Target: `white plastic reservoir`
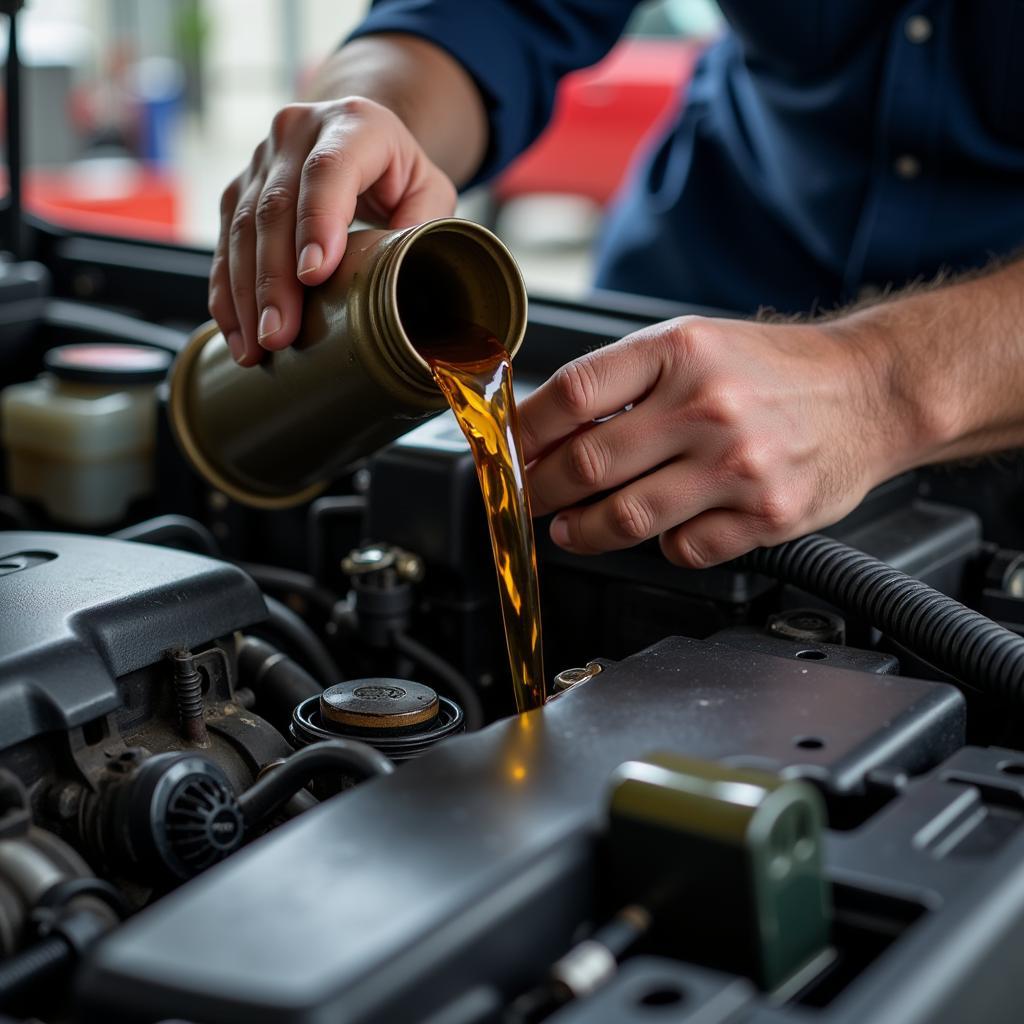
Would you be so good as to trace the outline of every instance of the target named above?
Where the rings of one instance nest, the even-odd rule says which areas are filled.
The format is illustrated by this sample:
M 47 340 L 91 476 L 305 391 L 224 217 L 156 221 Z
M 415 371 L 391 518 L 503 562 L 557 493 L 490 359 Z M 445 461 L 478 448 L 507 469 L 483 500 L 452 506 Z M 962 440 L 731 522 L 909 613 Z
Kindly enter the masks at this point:
M 54 520 L 80 527 L 102 527 L 122 520 L 131 502 L 152 492 L 156 413 L 156 386 L 165 378 L 172 355 L 147 346 L 120 344 L 80 344 L 58 347 L 47 352 L 43 361 L 47 370 L 33 381 L 9 386 L 0 393 L 0 435 L 8 457 L 8 492 L 18 498 L 39 501 Z

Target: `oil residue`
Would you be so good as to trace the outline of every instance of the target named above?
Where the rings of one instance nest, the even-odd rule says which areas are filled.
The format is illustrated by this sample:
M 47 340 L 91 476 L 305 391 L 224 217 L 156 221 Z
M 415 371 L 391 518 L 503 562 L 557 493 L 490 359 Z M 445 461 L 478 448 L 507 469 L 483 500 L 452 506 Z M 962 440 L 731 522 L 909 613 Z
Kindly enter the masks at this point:
M 519 430 L 518 414 L 512 388 L 511 358 L 503 345 L 488 332 L 473 325 L 448 334 L 448 340 L 417 345 L 453 411 L 471 448 L 485 504 L 500 595 L 505 633 L 517 708 L 521 712 L 543 705 L 546 697 L 542 650 L 542 633 L 535 545 Z

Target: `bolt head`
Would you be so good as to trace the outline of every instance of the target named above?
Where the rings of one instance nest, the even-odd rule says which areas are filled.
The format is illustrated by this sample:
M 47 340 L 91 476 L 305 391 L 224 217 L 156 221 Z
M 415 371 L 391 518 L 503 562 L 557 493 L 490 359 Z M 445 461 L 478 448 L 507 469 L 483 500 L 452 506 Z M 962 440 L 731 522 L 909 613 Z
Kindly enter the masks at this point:
M 399 550 L 396 554 L 395 564 L 396 572 L 400 578 L 409 582 L 418 582 L 423 578 L 425 571 L 424 560 L 414 553 Z
M 384 545 L 370 545 L 354 549 L 344 558 L 341 564 L 343 571 L 350 575 L 366 574 L 389 568 L 395 563 L 395 553 L 393 549 Z
M 603 667 L 599 662 L 590 661 L 586 666 L 570 668 L 559 672 L 554 679 L 554 692 L 560 692 L 585 681 L 600 673 Z

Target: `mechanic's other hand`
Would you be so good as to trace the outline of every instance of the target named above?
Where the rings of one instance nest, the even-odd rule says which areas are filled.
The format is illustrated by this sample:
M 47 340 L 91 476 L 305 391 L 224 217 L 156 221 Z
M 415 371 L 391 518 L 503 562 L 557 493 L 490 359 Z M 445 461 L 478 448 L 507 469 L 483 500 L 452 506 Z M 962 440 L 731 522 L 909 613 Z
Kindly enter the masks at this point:
M 886 426 L 880 376 L 848 332 L 837 324 L 793 325 L 686 317 L 656 325 L 567 364 L 521 404 L 521 425 L 534 515 L 559 512 L 550 525 L 551 538 L 562 547 L 582 555 L 624 548 L 660 535 L 663 552 L 672 562 L 689 567 L 707 567 L 739 556 L 754 547 L 779 543 L 836 521 L 853 508 L 870 488 L 899 470 L 891 428 Z M 606 492 L 599 500 L 585 504 L 587 498 Z
M 269 136 L 257 146 L 249 165 L 224 191 L 221 203 L 221 226 L 210 278 L 209 309 L 225 336 L 235 359 L 246 366 L 260 362 L 261 348 L 274 350 L 286 347 L 295 339 L 301 318 L 303 285 L 319 285 L 335 270 L 344 254 L 349 226 L 355 217 L 395 229 L 453 213 L 457 193 L 451 181 L 432 163 L 397 115 L 371 100 L 351 96 L 342 100 L 286 106 L 275 115 Z

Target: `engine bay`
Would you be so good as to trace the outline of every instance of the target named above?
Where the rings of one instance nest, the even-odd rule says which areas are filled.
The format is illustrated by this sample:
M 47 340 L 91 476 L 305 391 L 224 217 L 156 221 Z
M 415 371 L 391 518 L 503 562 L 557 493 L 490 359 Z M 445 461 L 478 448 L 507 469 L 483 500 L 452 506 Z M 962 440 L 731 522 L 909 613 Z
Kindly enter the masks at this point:
M 0 1013 L 45 1021 L 554 1021 L 945 1021 L 1017 1019 L 1022 985 L 1012 968 L 1014 943 L 1023 930 L 1024 750 L 1008 635 L 1024 631 L 1020 462 L 938 468 L 898 477 L 827 534 L 925 586 L 930 607 L 910 615 L 905 581 L 891 607 L 872 604 L 866 575 L 843 590 L 840 569 L 800 576 L 766 564 L 741 563 L 695 572 L 672 567 L 653 544 L 592 559 L 568 554 L 537 535 L 549 693 L 545 707 L 516 716 L 480 493 L 469 449 L 449 414 L 431 420 L 354 467 L 325 494 L 289 510 L 251 510 L 207 485 L 180 454 L 168 428 L 165 369 L 204 314 L 206 253 L 35 229 L 39 261 L 3 265 L 4 395 L 43 385 L 77 401 L 86 385 L 104 396 L 144 387 L 152 442 L 132 455 L 133 491 L 113 503 L 124 477 L 96 477 L 89 460 L 29 431 L 5 436 L 6 486 L 0 518 Z M 533 299 L 516 384 L 526 391 L 567 359 L 680 309 L 600 294 L 588 305 Z M 88 481 L 72 494 L 25 486 L 24 464 L 42 472 L 50 458 L 76 463 Z M 162 355 L 159 372 L 120 364 L 132 346 Z M 934 604 L 944 594 L 967 608 Z

